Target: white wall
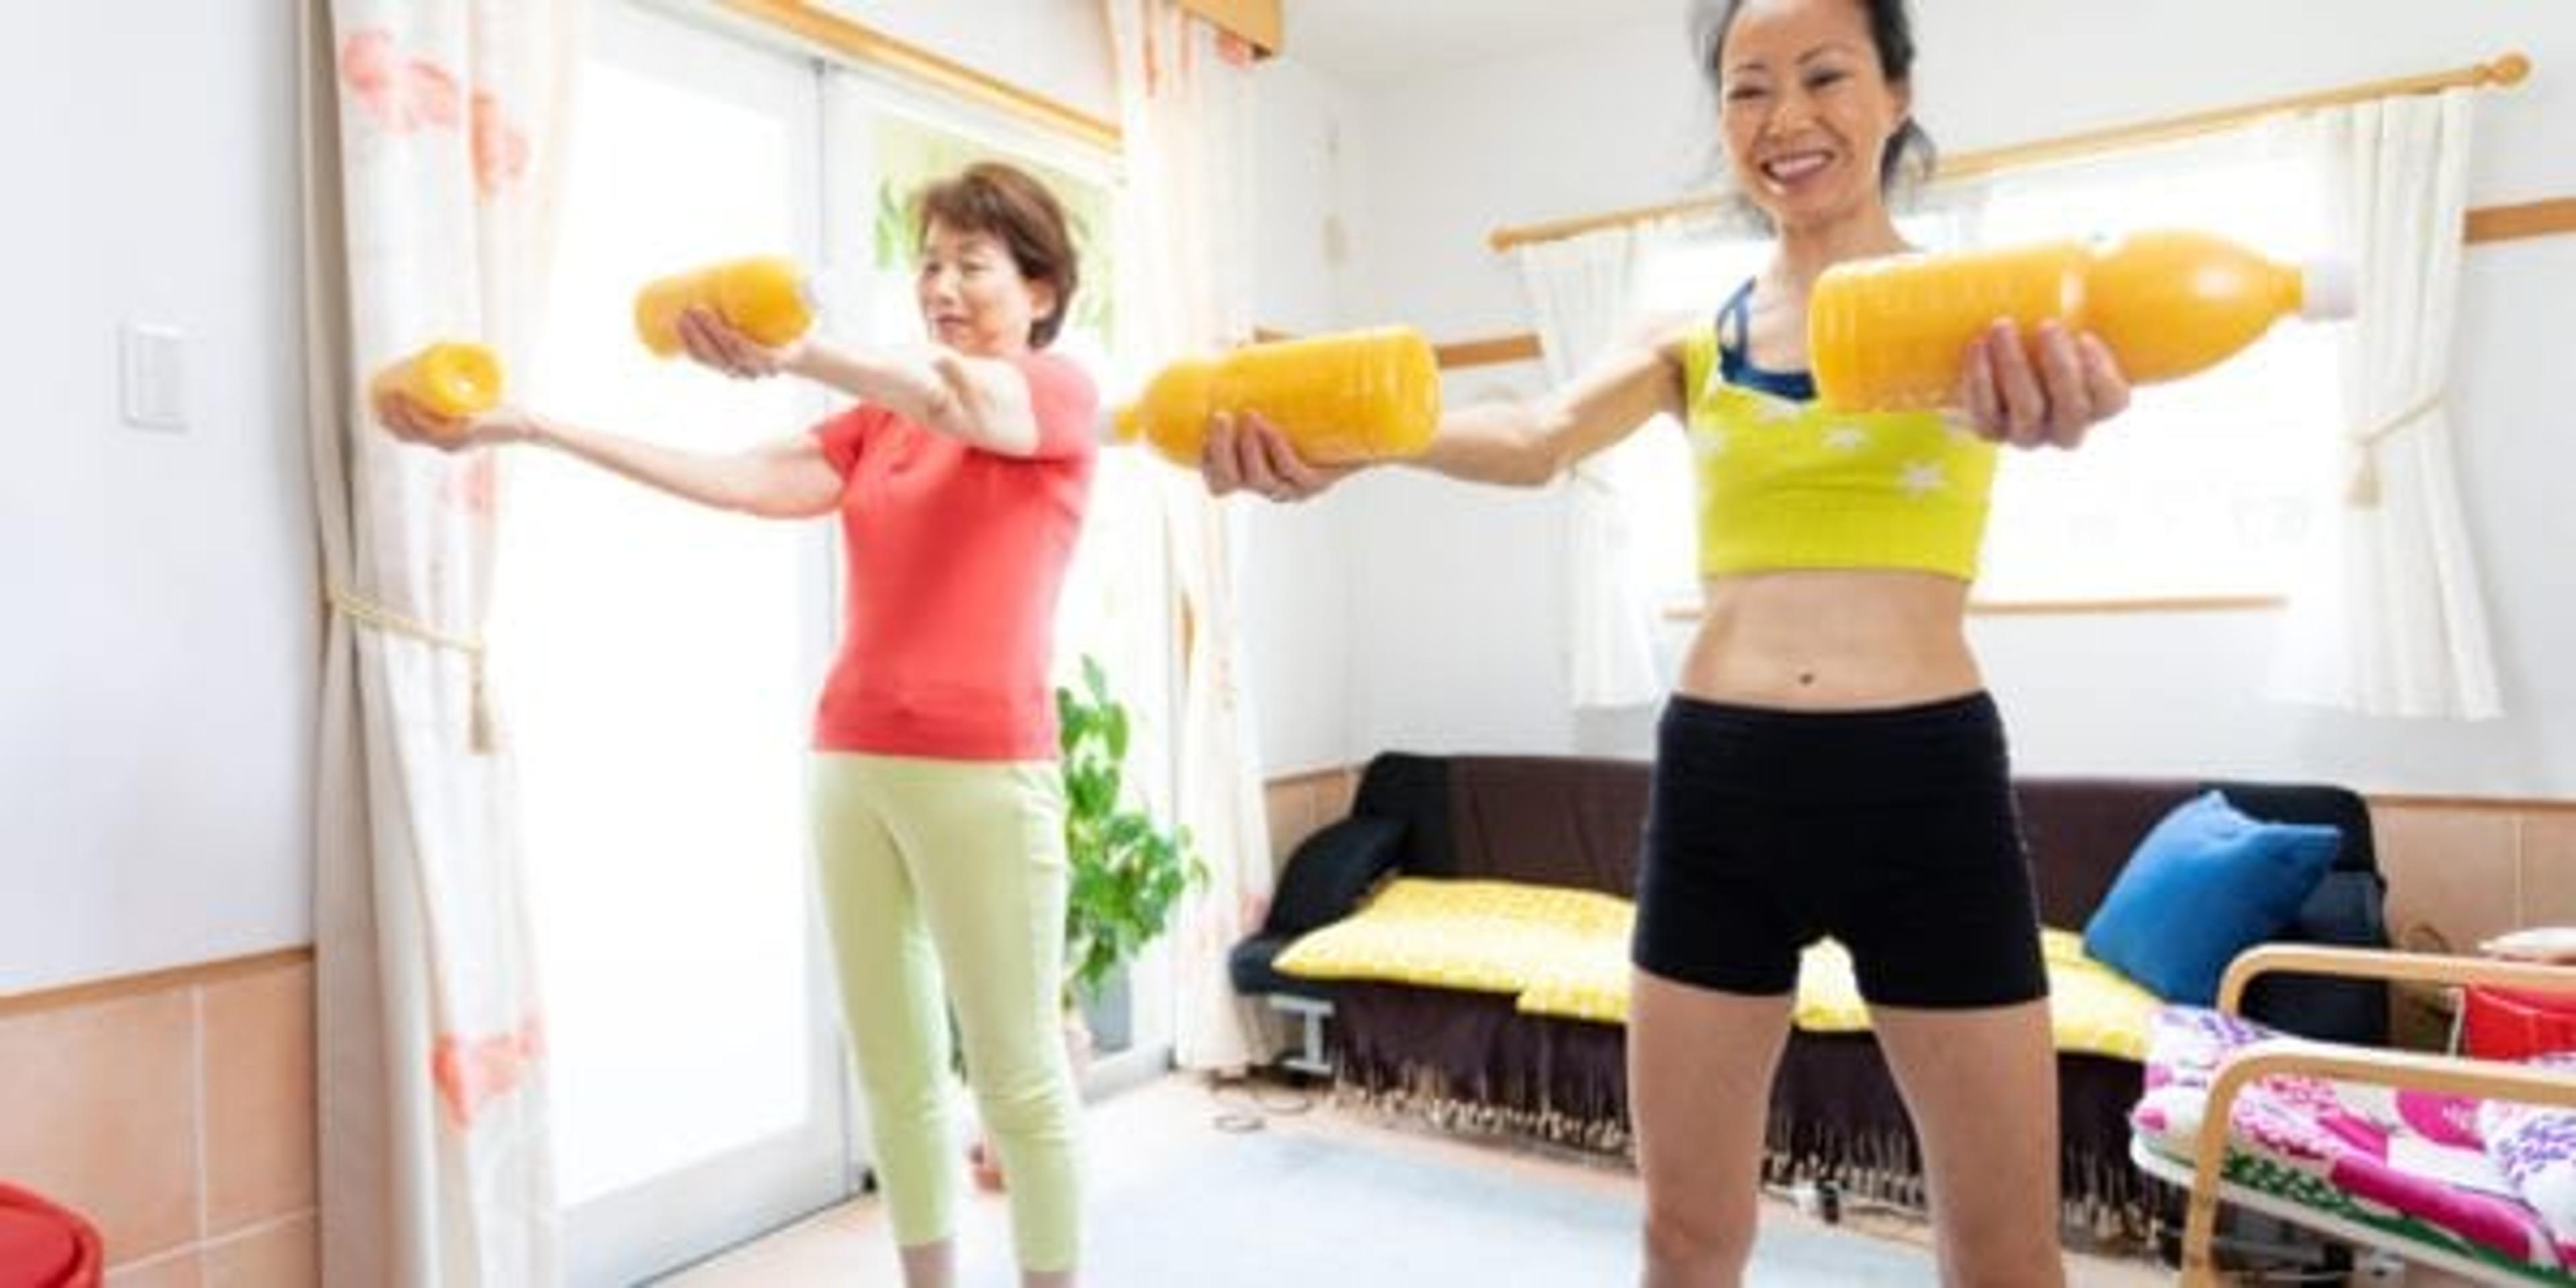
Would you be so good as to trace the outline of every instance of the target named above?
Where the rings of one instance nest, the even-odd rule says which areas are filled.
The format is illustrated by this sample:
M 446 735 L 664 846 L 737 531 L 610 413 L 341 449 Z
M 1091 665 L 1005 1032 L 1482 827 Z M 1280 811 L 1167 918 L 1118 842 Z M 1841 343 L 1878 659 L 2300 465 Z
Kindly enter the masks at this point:
M 13 408 L 8 466 L 0 476 L 0 992 L 309 942 L 310 771 L 318 618 L 312 509 L 303 452 L 293 6 L 255 0 L 150 4 L 150 39 L 138 39 L 134 6 L 26 6 L 0 53 L 0 147 L 16 176 L 0 213 L 0 243 L 11 247 L 11 307 L 0 311 L 0 341 Z M 182 331 L 187 429 L 175 434 L 125 428 L 117 405 L 118 326 L 130 321 Z
M 2453 406 L 2510 716 L 2484 725 L 2368 721 L 2264 704 L 2254 697 L 2276 621 L 2264 613 L 1981 619 L 1972 627 L 2028 770 L 2328 777 L 2378 791 L 2561 796 L 2576 792 L 2576 679 L 2559 661 L 2576 653 L 2576 579 L 2562 571 L 2553 480 L 2576 475 L 2576 439 L 2557 424 L 2569 390 L 2551 361 L 2576 284 L 2576 236 L 2476 248 L 2468 257 Z M 1945 0 L 1919 4 L 1918 113 L 1946 149 L 1970 150 L 2132 120 L 2465 64 L 2521 48 L 2539 68 L 2522 89 L 2484 96 L 2472 201 L 2493 204 L 2576 194 L 2576 6 L 2546 0 L 2435 6 L 2404 0 L 2176 0 L 2150 7 L 2040 0 Z M 1669 199 L 1713 178 L 1708 98 L 1693 73 L 1678 0 L 1671 19 L 1616 28 L 1535 56 L 1342 95 L 1344 133 L 1365 139 L 1343 325 L 1407 319 L 1445 340 L 1528 329 L 1514 274 L 1482 241 L 1494 226 Z M 1353 485 L 1341 511 L 1291 513 L 1254 527 L 1256 541 L 1313 541 L 1312 525 L 1349 521 L 1351 549 L 1342 565 L 1303 571 L 1349 585 L 1347 761 L 1387 747 L 1646 753 L 1646 714 L 1573 717 L 1564 700 L 1559 496 L 1482 492 L 1394 473 Z M 1461 372 L 1451 393 L 1536 386 L 1535 365 Z M 1256 602 L 1255 676 L 1287 684 L 1263 653 L 1314 650 L 1314 637 L 1261 633 Z M 1314 691 L 1263 687 L 1263 709 L 1323 701 Z M 1254 590 L 1291 599 L 1317 593 L 1303 583 Z M 1319 759 L 1319 748 L 1296 746 L 1297 766 Z M 1299 198 L 1266 190 L 1265 208 Z
M 1231 507 L 1242 553 L 1239 582 L 1246 637 L 1261 641 L 1248 660 L 1262 760 L 1273 774 L 1345 763 L 1351 711 L 1351 585 L 1341 571 L 1351 561 L 1360 501 L 1330 493 L 1308 507 L 1290 512 L 1246 503 Z M 1264 63 L 1257 82 L 1256 186 L 1264 202 L 1254 237 L 1254 319 L 1262 326 L 1295 334 L 1331 330 L 1346 312 L 1347 245 L 1358 162 L 1347 92 L 1289 57 Z
M 823 0 L 818 6 L 982 73 L 1038 93 L 1099 118 L 1115 122 L 1119 114 L 1104 6 L 1084 0 L 899 0 Z
M 1573 715 L 1564 674 L 1562 499 L 1555 493 L 1472 490 L 1401 471 L 1367 474 L 1300 510 L 1253 506 L 1245 599 L 1265 756 L 1272 773 L 1349 762 L 1386 747 L 1514 751 L 1623 750 L 1640 719 Z M 1313 92 L 1283 87 L 1326 83 L 1342 141 L 1349 258 L 1334 326 L 1408 322 L 1443 340 L 1526 330 L 1517 278 L 1482 240 L 1492 225 L 1663 199 L 1708 177 L 1713 158 L 1698 130 L 1679 18 L 1620 26 L 1532 57 L 1386 85 L 1342 86 L 1298 63 L 1294 6 L 1285 56 L 1262 69 L 1264 146 L 1321 110 Z M 1453 404 L 1537 388 L 1535 364 L 1455 372 L 1443 391 Z M 1264 155 L 1260 207 L 1264 220 L 1307 201 L 1276 158 Z M 1340 591 L 1349 629 L 1339 640 L 1324 636 L 1321 619 L 1284 606 L 1316 601 L 1328 588 Z M 1339 710 L 1335 726 L 1306 725 L 1289 738 L 1270 712 Z M 1265 323 L 1280 299 L 1265 258 L 1260 302 Z M 1341 690 L 1329 690 L 1331 655 L 1344 657 Z M 1326 563 L 1329 539 L 1340 541 L 1341 560 Z M 1264 243 L 1294 264 L 1299 250 Z
M 1681 117 L 1690 91 L 1686 78 L 1668 74 L 1674 24 L 1657 22 L 1596 36 L 1539 60 L 1481 67 L 1420 83 L 1370 89 L 1342 84 L 1298 62 L 1298 10 L 1290 6 L 1286 56 L 1263 65 L 1261 84 L 1260 240 L 1256 314 L 1265 325 L 1298 332 L 1401 320 L 1444 339 L 1522 329 L 1516 280 L 1483 249 L 1481 226 L 1460 237 L 1442 219 L 1479 217 L 1493 199 L 1538 215 L 1660 197 L 1707 159 L 1679 122 L 1645 145 L 1600 149 L 1587 121 Z M 1542 751 L 1566 748 L 1598 722 L 1570 715 L 1562 671 L 1560 501 L 1554 494 L 1474 492 L 1395 471 L 1363 476 L 1319 500 L 1289 511 L 1245 502 L 1244 604 L 1265 766 L 1273 774 L 1348 762 L 1388 745 Z M 1467 371 L 1446 382 L 1452 402 L 1530 387 L 1535 368 Z M 1599 174 L 1520 162 L 1563 152 L 1631 171 L 1610 196 Z M 1334 142 L 1331 196 L 1318 200 L 1306 154 Z M 1528 120 L 1544 138 L 1499 137 L 1482 129 L 1497 112 Z M 1330 262 L 1316 219 L 1339 215 L 1346 262 Z M 1330 314 L 1313 315 L 1316 283 L 1330 284 Z

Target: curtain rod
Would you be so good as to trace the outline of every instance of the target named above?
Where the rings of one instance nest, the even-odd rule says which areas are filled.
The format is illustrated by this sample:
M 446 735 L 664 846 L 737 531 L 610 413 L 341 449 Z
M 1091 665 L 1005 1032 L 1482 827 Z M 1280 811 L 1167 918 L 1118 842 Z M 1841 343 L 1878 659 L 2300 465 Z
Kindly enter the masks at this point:
M 2345 87 L 2096 130 L 1944 158 L 1935 179 L 1959 178 L 2077 157 L 2118 148 L 2190 137 L 2273 116 L 2398 96 L 2431 93 L 2455 87 L 2512 87 L 2526 80 L 2533 67 L 2528 56 L 2510 51 L 2493 60 L 2453 70 L 2356 84 Z M 1559 240 L 1600 229 L 1720 209 L 1731 199 L 1717 195 L 1704 195 L 1675 201 L 1495 229 L 1487 242 L 1496 253 L 1524 244 Z
M 1121 132 L 1117 125 L 1065 103 L 955 61 L 819 7 L 810 0 L 713 0 L 714 8 L 789 33 L 858 62 L 903 74 L 1113 154 L 1120 150 Z
M 2465 213 L 2462 241 L 2469 246 L 2576 233 L 2576 197 L 2559 197 L 2515 204 L 2472 208 Z M 1540 356 L 1540 345 L 1534 333 L 1525 331 L 1476 339 L 1434 343 L 1434 351 L 1443 370 L 1526 361 Z M 1258 338 L 1288 338 L 1280 334 Z

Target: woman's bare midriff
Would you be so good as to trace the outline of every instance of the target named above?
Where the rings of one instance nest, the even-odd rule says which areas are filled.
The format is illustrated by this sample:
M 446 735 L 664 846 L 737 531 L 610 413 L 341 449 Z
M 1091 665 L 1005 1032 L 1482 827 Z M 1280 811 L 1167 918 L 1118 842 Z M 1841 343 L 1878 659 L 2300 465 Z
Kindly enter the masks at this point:
M 1726 577 L 1705 582 L 1703 619 L 1684 662 L 1677 688 L 1684 695 L 1708 701 L 1785 709 L 1860 710 L 1933 702 L 1978 691 L 1983 683 L 1963 634 L 1967 583 L 1930 573 L 1881 570 L 1801 570 Z

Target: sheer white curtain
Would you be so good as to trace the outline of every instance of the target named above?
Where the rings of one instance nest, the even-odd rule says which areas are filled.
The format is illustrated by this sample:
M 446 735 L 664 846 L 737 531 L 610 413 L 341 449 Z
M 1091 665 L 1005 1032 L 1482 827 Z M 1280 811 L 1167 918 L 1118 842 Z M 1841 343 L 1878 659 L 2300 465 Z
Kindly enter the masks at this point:
M 2358 264 L 2359 311 L 2344 361 L 2352 473 L 2341 502 L 2325 516 L 2310 566 L 2294 586 L 2270 685 L 2273 696 L 2377 716 L 2484 719 L 2501 713 L 2485 608 L 2457 481 L 2445 398 L 2456 313 L 2475 91 L 2457 88 L 2435 96 L 2406 96 L 2324 111 L 2311 121 Z
M 1249 339 L 1253 129 L 1250 48 L 1169 0 L 1109 0 L 1127 177 L 1117 289 L 1124 351 L 1148 363 L 1192 352 L 1211 352 Z M 1244 688 L 1231 537 L 1224 509 L 1206 495 L 1195 475 L 1165 470 L 1159 493 L 1171 542 L 1180 639 L 1178 812 L 1208 870 L 1209 882 L 1184 903 L 1174 937 L 1175 1058 L 1185 1069 L 1240 1069 L 1259 1055 L 1260 1020 L 1232 989 L 1225 962 L 1233 946 L 1258 926 L 1272 886 L 1265 810 L 1249 696 Z
M 325 1283 L 521 1288 L 558 1279 L 557 1220 L 538 1012 L 510 764 L 497 750 L 480 655 L 500 479 L 491 454 L 455 457 L 403 446 L 376 428 L 361 406 L 365 374 L 432 338 L 478 339 L 519 360 L 534 336 L 547 218 L 581 7 L 575 0 L 520 5 L 488 0 L 308 0 L 303 9 L 308 429 L 331 614 L 324 659 L 316 851 L 322 1271 Z
M 1578 463 L 1571 472 L 1567 532 L 1570 577 L 1568 654 L 1572 703 L 1576 708 L 1613 708 L 1653 704 L 1663 693 L 1652 647 L 1657 610 L 1634 554 L 1633 506 L 1638 504 L 1645 468 L 1640 435 Z M 1560 384 L 1581 372 L 1611 339 L 1633 324 L 1640 264 L 1673 239 L 1665 224 L 1613 228 L 1572 238 L 1524 245 L 1516 253 L 1548 379 Z

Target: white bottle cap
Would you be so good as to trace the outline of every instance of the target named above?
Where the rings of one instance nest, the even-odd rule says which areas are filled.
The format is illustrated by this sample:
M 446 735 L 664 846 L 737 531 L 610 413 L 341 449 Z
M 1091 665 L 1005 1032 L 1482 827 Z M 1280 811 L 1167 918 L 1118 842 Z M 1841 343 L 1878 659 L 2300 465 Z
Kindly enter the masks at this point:
M 2319 259 L 2306 262 L 2301 268 L 2302 294 L 2300 313 L 2305 320 L 2316 321 L 2344 319 L 2354 316 L 2357 310 L 2357 286 L 2353 266 L 2347 261 L 2336 259 Z

